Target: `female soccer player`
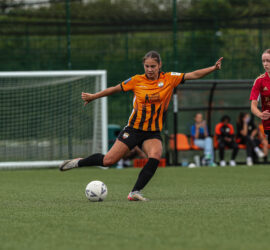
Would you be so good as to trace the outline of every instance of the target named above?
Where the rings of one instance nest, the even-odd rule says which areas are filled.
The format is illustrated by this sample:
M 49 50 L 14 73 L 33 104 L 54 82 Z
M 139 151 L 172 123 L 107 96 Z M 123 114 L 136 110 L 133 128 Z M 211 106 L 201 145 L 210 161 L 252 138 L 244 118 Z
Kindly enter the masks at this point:
M 270 49 L 268 49 L 263 52 L 262 57 L 262 63 L 265 70 L 265 73 L 261 75 L 256 79 L 252 88 L 250 96 L 251 104 L 251 112 L 262 120 L 264 131 L 268 138 L 268 145 L 270 142 L 270 89 Z M 258 106 L 259 96 L 261 100 L 262 110 L 261 112 L 258 108 Z
M 150 51 L 143 57 L 143 63 L 145 74 L 140 75 L 136 75 L 117 85 L 94 94 L 82 92 L 82 97 L 85 105 L 94 100 L 102 97 L 107 96 L 123 91 L 133 91 L 134 95 L 132 112 L 128 121 L 128 125 L 121 131 L 115 143 L 106 155 L 98 153 L 83 159 L 78 159 L 68 160 L 62 163 L 59 170 L 64 171 L 74 168 L 86 166 L 109 166 L 119 161 L 128 151 L 133 149 L 137 144 L 145 153 L 149 160 L 141 171 L 135 184 L 128 196 L 128 200 L 133 201 L 146 201 L 140 192 L 147 184 L 154 174 L 158 166 L 162 153 L 162 140 L 160 132 L 162 130 L 173 89 L 186 80 L 196 79 L 201 78 L 212 72 L 221 68 L 222 57 L 213 66 L 188 73 L 179 73 L 171 72 L 167 73 L 161 72 L 162 61 L 159 54 L 154 51 Z

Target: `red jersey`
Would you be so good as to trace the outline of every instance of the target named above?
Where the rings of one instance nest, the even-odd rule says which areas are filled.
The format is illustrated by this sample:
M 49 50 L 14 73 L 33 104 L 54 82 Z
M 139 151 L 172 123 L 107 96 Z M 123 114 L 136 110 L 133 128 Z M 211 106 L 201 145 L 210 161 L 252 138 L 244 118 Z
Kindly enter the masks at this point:
M 122 91 L 127 91 L 131 90 L 134 94 L 133 106 L 133 110 L 130 117 L 128 122 L 128 126 L 137 129 L 145 131 L 161 131 L 166 117 L 166 114 L 173 91 L 174 88 L 184 80 L 184 73 L 177 73 L 173 72 L 165 73 L 161 72 L 157 80 L 151 80 L 147 78 L 145 74 L 141 75 L 136 75 L 121 83 Z
M 269 110 L 270 113 L 270 78 L 267 72 L 264 72 L 266 73 L 260 76 L 256 79 L 252 88 L 250 96 L 250 100 L 257 100 L 261 99 L 262 111 Z M 270 119 L 266 120 L 262 120 L 264 130 L 270 130 Z

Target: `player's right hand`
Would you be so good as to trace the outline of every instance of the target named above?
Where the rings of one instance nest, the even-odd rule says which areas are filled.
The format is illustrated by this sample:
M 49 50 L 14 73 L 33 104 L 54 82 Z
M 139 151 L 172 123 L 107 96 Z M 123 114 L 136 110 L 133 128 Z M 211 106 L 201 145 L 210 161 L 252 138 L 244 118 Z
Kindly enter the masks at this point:
M 261 119 L 264 120 L 268 120 L 270 117 L 270 112 L 267 110 L 266 110 L 262 112 Z
M 90 102 L 93 100 L 94 100 L 94 95 L 89 93 L 82 92 L 81 97 L 84 101 L 84 106 L 85 106 Z

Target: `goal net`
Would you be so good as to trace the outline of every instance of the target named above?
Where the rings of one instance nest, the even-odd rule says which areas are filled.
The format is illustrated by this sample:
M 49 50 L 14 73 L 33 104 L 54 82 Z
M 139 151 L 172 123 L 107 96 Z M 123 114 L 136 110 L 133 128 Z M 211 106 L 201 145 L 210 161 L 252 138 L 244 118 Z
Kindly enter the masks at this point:
M 106 98 L 98 99 L 84 107 L 81 97 L 81 92 L 86 92 L 93 93 L 106 88 L 106 71 L 63 71 L 29 72 L 0 72 L 0 168 L 19 167 L 41 167 L 54 166 L 60 164 L 63 160 L 78 157 L 85 157 L 95 152 L 106 153 L 108 140 L 107 135 L 107 102 Z

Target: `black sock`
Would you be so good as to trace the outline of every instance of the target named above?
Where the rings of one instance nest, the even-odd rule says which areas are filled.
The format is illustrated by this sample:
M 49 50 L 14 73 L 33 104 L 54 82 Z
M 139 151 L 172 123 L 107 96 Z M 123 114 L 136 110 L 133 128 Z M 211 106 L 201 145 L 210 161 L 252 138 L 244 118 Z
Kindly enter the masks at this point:
M 267 155 L 263 157 L 265 163 L 267 163 Z
M 103 160 L 104 156 L 103 154 L 97 153 L 98 154 L 94 154 L 86 158 L 79 160 L 78 165 L 79 167 L 88 166 L 104 166 L 103 164 Z
M 135 191 L 139 191 L 143 189 L 150 180 L 155 173 L 159 163 L 159 160 L 158 160 L 154 158 L 149 158 L 148 162 L 146 164 L 141 171 L 139 175 L 135 185 L 132 190 L 132 192 Z

